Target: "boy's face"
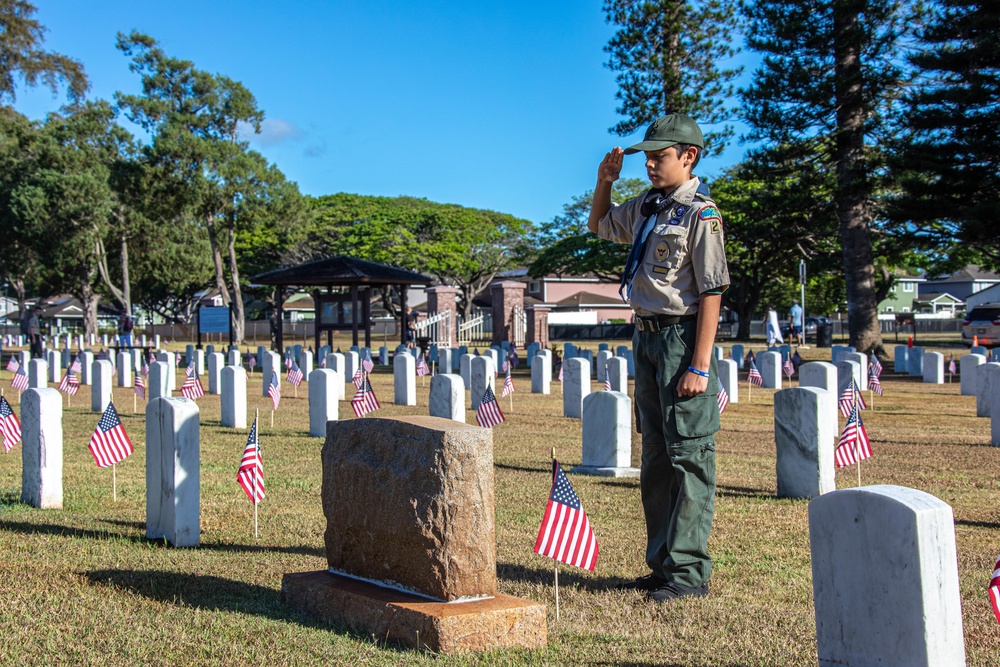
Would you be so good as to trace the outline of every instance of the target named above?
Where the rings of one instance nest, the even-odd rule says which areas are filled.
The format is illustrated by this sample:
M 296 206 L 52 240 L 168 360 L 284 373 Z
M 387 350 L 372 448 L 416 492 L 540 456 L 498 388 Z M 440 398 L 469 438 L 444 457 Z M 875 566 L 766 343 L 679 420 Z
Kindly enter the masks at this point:
M 673 146 L 653 152 L 645 152 L 647 175 L 654 188 L 662 188 L 668 191 L 675 189 L 690 179 L 692 166 L 696 155 L 696 149 L 690 148 L 679 157 Z

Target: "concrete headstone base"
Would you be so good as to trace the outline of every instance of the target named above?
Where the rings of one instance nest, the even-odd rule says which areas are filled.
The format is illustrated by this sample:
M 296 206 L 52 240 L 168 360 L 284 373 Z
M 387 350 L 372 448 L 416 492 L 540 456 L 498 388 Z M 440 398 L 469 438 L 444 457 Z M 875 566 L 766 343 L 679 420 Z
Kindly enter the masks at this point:
M 603 477 L 626 478 L 639 478 L 641 469 L 633 467 L 606 467 L 588 466 L 578 465 L 569 470 L 569 473 Z
M 396 642 L 411 648 L 420 648 L 444 654 L 463 652 L 478 652 L 501 648 L 542 648 L 548 643 L 545 607 L 532 601 L 504 595 L 464 602 L 443 603 L 320 570 L 316 571 L 285 574 L 282 579 L 281 598 L 283 602 L 331 624 L 346 626 L 365 635 Z

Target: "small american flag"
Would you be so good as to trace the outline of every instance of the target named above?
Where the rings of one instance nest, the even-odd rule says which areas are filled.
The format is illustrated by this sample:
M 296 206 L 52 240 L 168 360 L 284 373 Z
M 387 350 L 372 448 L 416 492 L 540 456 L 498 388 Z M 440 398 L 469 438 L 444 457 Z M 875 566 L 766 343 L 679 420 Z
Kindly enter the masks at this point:
M 429 374 L 430 372 L 429 368 L 422 354 L 418 358 L 416 365 L 416 374 L 419 378 Z
M 303 379 L 303 374 L 296 362 L 292 361 L 287 373 L 286 381 L 296 387 L 302 383 Z
M 514 385 L 511 374 L 511 370 L 509 366 L 506 370 L 506 374 L 502 389 L 501 397 L 505 397 L 514 392 L 515 390 Z
M 27 375 L 23 366 L 19 366 L 11 382 L 11 386 L 22 391 L 28 389 L 29 380 Z
M 365 382 L 365 377 L 363 373 L 361 368 L 358 368 L 353 376 L 352 381 L 356 387 L 356 388 L 360 389 Z
M 248 365 L 251 370 L 251 371 L 255 368 L 257 364 L 257 360 L 256 355 L 251 354 L 248 360 Z
M 610 377 L 611 376 L 606 374 L 606 378 L 604 382 L 604 386 L 603 387 L 605 391 L 612 391 L 612 386 L 610 378 Z
M 560 361 L 559 368 L 558 381 L 562 382 L 564 378 L 563 371 L 563 365 Z
M 381 407 L 368 380 L 363 377 L 362 384 L 351 401 L 353 411 L 357 417 L 361 417 Z
M 957 373 L 957 368 L 954 356 L 950 359 L 949 368 L 949 373 L 953 375 Z
M 791 379 L 795 372 L 795 366 L 790 357 L 782 364 L 783 371 L 788 378 Z
M 843 430 L 835 452 L 835 462 L 838 467 L 844 467 L 868 458 L 872 455 L 872 452 L 866 431 L 860 418 L 859 409 L 856 405 L 852 410 L 849 418 Z
M 113 403 L 109 403 L 96 428 L 89 445 L 89 449 L 94 457 L 98 467 L 105 468 L 123 460 L 133 453 L 134 449 L 123 427 Z
M 180 391 L 184 397 L 194 400 L 204 395 L 204 389 L 195 371 L 194 364 L 187 367 L 185 379 Z
M 134 386 L 134 390 L 136 395 L 140 398 L 146 399 L 146 393 L 145 384 L 142 373 L 137 373 L 135 377 Z
M 717 377 L 718 387 L 718 392 L 717 399 L 720 416 L 723 414 L 729 403 L 729 397 L 728 393 L 725 389 L 720 380 Z
M 284 359 L 284 362 L 286 369 L 290 369 L 292 365 L 292 358 L 289 356 Z
M 371 373 L 374 368 L 374 362 L 372 358 L 370 350 L 366 349 L 364 356 L 361 362 L 361 366 L 365 373 Z
M 875 377 L 879 377 L 883 371 L 883 367 L 878 358 L 874 352 L 871 352 L 869 361 L 870 375 L 874 375 Z
M 71 365 L 70 366 L 69 370 L 76 374 L 80 374 L 82 367 L 79 355 L 76 355 Z
M 991 605 L 998 622 L 1000 622 L 1000 559 L 998 557 L 988 589 L 989 597 Z
M 272 370 L 272 377 L 268 389 L 268 396 L 270 396 L 273 404 L 273 410 L 277 410 L 281 397 L 280 384 L 278 376 L 276 372 Z
M 6 367 L 7 370 L 16 373 L 20 367 L 20 363 L 16 357 L 12 355 L 10 358 Z
M 535 553 L 552 558 L 560 562 L 593 571 L 597 562 L 599 551 L 597 540 L 579 498 L 557 461 L 553 460 L 553 481 L 549 497 L 534 549 Z
M 505 421 L 504 416 L 499 406 L 495 395 L 492 388 L 487 386 L 486 390 L 477 411 L 476 417 L 477 423 L 481 427 L 490 428 Z
M 257 420 L 255 419 L 252 425 L 250 433 L 244 450 L 242 459 L 238 470 L 237 481 L 253 504 L 259 503 L 265 496 L 263 466 L 257 429 Z
M 18 418 L 7 401 L 4 397 L 0 397 L 0 432 L 2 432 L 3 444 L 6 453 L 8 453 L 15 445 L 21 441 L 21 427 Z
M 763 379 L 753 360 L 749 362 L 750 365 L 748 377 L 748 382 L 756 386 L 763 386 Z
M 59 390 L 72 396 L 78 392 L 79 384 L 75 374 L 69 369 L 64 375 L 58 387 Z
M 880 381 L 879 375 L 874 373 L 875 372 L 870 372 L 869 383 L 869 387 L 872 391 L 882 397 L 882 387 Z
M 326 356 L 324 355 L 320 360 L 319 364 L 319 368 L 324 369 L 326 368 Z
M 509 353 L 509 358 L 514 368 L 518 368 L 520 361 L 516 349 L 512 347 Z
M 854 406 L 856 405 L 863 410 L 867 408 L 862 395 L 853 378 L 839 397 L 838 403 L 841 413 L 845 416 L 849 416 Z

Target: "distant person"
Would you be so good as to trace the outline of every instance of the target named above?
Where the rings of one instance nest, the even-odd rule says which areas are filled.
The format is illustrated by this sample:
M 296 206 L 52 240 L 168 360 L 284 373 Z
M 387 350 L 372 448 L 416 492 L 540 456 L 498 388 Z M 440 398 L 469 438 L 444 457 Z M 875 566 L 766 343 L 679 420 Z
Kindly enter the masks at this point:
M 42 341 L 40 321 L 42 310 L 41 306 L 35 306 L 29 319 L 27 327 L 28 331 L 28 339 L 31 356 L 37 358 L 41 358 L 45 355 L 42 346 Z
M 798 345 L 802 346 L 805 342 L 804 338 L 803 319 L 803 310 L 796 299 L 794 300 L 789 312 L 789 319 L 791 327 L 792 336 L 797 340 Z
M 772 305 L 768 305 L 767 316 L 765 327 L 765 333 L 768 347 L 772 347 L 777 343 L 784 343 L 777 312 Z
M 127 310 L 122 309 L 119 318 L 118 326 L 119 348 L 128 348 L 132 347 L 132 333 L 134 326 L 134 320 Z
M 416 342 L 416 323 L 420 314 L 408 306 L 405 312 L 406 342 L 407 347 L 414 347 Z

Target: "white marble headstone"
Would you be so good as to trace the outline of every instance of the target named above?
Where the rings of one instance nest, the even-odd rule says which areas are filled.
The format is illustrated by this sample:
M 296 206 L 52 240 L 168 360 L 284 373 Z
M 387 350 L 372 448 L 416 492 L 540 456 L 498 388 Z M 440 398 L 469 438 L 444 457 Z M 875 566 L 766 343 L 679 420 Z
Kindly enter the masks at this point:
M 765 351 L 757 355 L 757 364 L 763 380 L 763 387 L 768 388 L 781 389 L 782 385 L 782 373 L 781 368 L 782 362 L 781 353 L 776 351 Z
M 62 398 L 57 389 L 43 388 L 39 389 L 29 389 L 23 392 L 21 398 L 22 456 L 22 485 L 21 502 L 40 509 L 63 509 L 63 453 Z
M 777 496 L 784 498 L 810 498 L 836 490 L 834 452 L 837 436 L 837 396 L 828 390 L 816 387 L 800 386 L 781 390 L 774 395 L 774 428 L 776 452 Z
M 198 406 L 194 401 L 184 398 L 160 398 L 150 400 L 146 410 L 146 538 L 154 540 L 165 539 L 175 547 L 197 547 L 200 543 L 200 418 Z
M 221 370 L 221 379 L 220 403 L 221 409 L 221 425 L 239 429 L 247 428 L 247 375 L 245 370 L 242 366 L 228 365 Z
M 310 436 L 326 438 L 328 421 L 339 421 L 339 397 L 344 388 L 344 383 L 339 372 L 331 369 L 315 369 L 308 377 L 309 399 L 309 426 Z
M 466 419 L 465 406 L 465 387 L 460 375 L 442 373 L 434 376 L 430 381 L 429 416 L 439 417 L 465 423 Z M 450 350 L 440 349 L 439 355 Z
M 532 393 L 550 394 L 551 388 L 551 367 L 550 356 L 538 354 L 532 361 L 531 372 L 531 389 Z
M 563 400 L 564 416 L 571 418 L 582 418 L 582 407 L 584 398 L 590 393 L 591 372 L 590 363 L 585 357 L 580 356 L 564 360 Z
M 495 367 L 492 356 L 487 355 L 472 358 L 470 367 L 471 381 L 470 387 L 471 409 L 476 410 L 480 406 L 487 387 L 493 388 L 494 394 L 496 393 L 495 384 Z
M 977 354 L 968 354 L 961 357 L 959 366 L 960 384 L 960 394 L 966 396 L 976 396 L 976 378 L 979 366 L 986 363 L 986 356 Z
M 416 378 L 415 369 L 416 363 L 412 355 L 398 355 L 393 359 L 394 375 L 394 405 L 414 406 L 417 404 L 416 397 Z M 348 356 L 348 365 L 350 365 L 350 356 Z M 353 353 L 351 353 L 356 357 L 357 353 Z

